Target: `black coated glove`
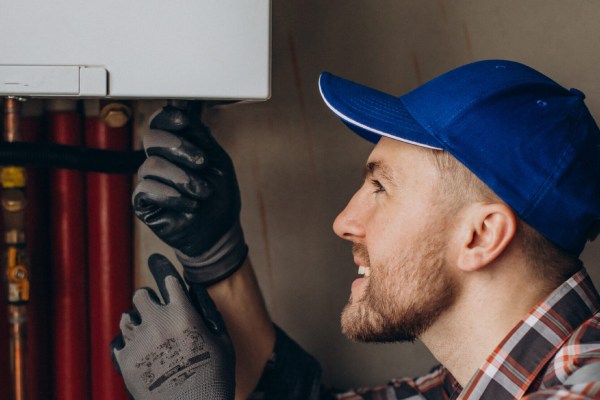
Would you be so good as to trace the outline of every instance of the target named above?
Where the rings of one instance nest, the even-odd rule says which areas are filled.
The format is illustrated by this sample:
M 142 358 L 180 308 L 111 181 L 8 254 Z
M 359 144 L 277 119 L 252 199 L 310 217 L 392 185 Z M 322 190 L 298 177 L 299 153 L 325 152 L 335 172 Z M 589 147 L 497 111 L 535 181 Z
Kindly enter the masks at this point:
M 153 290 L 146 288 L 138 289 L 133 296 L 134 311 L 123 314 L 120 323 L 121 334 L 116 337 L 111 344 L 113 362 L 123 378 L 130 394 L 134 399 L 155 400 L 159 399 L 198 400 L 229 400 L 235 397 L 235 360 L 233 347 L 220 314 L 205 289 L 202 285 L 192 285 L 188 293 L 183 281 L 171 263 L 161 255 L 153 254 L 149 259 L 148 263 L 163 299 L 164 305 Z
M 239 190 L 232 161 L 211 135 L 208 129 L 200 120 L 196 104 L 185 110 L 167 105 L 150 123 L 151 131 L 144 138 L 143 143 L 148 158 L 138 171 L 139 182 L 133 194 L 133 204 L 136 216 L 150 227 L 158 237 L 175 249 L 178 258 L 184 267 L 184 275 L 187 281 L 209 285 L 228 277 L 242 265 L 248 251 L 239 221 L 241 203 Z

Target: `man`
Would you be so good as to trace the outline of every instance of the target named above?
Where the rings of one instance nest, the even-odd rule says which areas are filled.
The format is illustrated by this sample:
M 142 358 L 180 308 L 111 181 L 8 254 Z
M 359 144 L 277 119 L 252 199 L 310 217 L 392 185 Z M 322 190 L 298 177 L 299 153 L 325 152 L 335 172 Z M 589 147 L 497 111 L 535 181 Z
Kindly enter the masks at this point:
M 600 398 L 600 298 L 578 257 L 588 240 L 594 240 L 600 229 L 600 132 L 584 103 L 584 95 L 576 89 L 567 90 L 535 70 L 516 62 L 492 60 L 470 64 L 449 72 L 398 98 L 325 73 L 320 77 L 320 91 L 328 107 L 355 132 L 376 144 L 366 163 L 364 183 L 334 222 L 335 233 L 352 243 L 354 257 L 360 276 L 352 285 L 351 298 L 342 315 L 342 330 L 350 339 L 381 343 L 421 339 L 441 364 L 423 378 L 394 380 L 384 387 L 337 394 L 340 399 L 371 399 L 424 398 L 429 399 Z M 174 249 L 183 265 L 191 302 L 182 295 L 170 315 L 181 323 L 173 329 L 158 316 L 171 305 L 165 282 L 177 280 L 171 266 L 151 260 L 150 264 L 166 303 L 163 307 L 150 291 L 138 291 L 134 297 L 137 312 L 125 314 L 121 326 L 125 341 L 116 344 L 113 353 L 132 395 L 142 398 L 232 398 L 213 394 L 234 387 L 231 348 L 220 338 L 225 337 L 223 325 L 201 286 L 207 286 L 225 321 L 236 352 L 236 398 L 304 399 L 327 398 L 320 388 L 318 365 L 281 331 L 272 327 L 256 288 L 239 224 L 239 196 L 230 160 L 210 136 L 183 113 L 165 109 L 152 123 L 157 130 L 144 142 L 150 158 L 142 168 L 133 201 L 137 215 Z M 201 350 L 180 345 L 175 353 L 187 355 L 183 360 L 155 351 L 190 325 L 201 338 Z M 140 385 L 138 363 L 153 377 Z M 206 397 L 188 397 L 191 388 L 212 393 Z M 148 326 L 160 326 L 167 336 L 150 334 Z M 180 295 L 186 293 L 182 283 L 170 288 Z

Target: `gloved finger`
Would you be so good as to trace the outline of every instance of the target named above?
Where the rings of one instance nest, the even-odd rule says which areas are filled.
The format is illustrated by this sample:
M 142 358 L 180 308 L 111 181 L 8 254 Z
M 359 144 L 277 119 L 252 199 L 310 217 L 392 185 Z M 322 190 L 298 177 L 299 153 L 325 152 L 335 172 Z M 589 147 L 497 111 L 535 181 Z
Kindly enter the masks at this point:
M 122 334 L 117 334 L 112 340 L 110 343 L 111 354 L 113 354 L 114 350 L 120 351 L 121 350 L 125 347 L 125 342 L 124 342 Z
M 123 340 L 118 334 L 111 342 L 110 346 L 111 358 L 112 363 L 116 371 L 122 376 L 123 376 L 119 362 L 118 357 L 119 359 L 119 353 L 123 347 L 119 347 L 120 343 L 118 342 Z M 126 391 L 129 399 L 134 399 L 130 392 L 128 387 L 126 387 Z
M 208 198 L 213 192 L 211 185 L 196 174 L 186 171 L 168 160 L 157 156 L 152 156 L 146 159 L 138 171 L 138 179 L 153 179 L 170 186 L 174 186 L 178 191 L 185 195 L 202 200 Z
M 213 136 L 209 128 L 203 124 L 200 120 L 196 121 L 193 121 L 193 128 L 187 130 L 182 133 L 187 139 L 203 150 L 207 158 L 208 158 L 207 163 L 211 164 L 215 164 L 221 156 L 225 153 L 223 149 Z
M 119 334 L 114 337 L 109 346 L 110 350 L 110 354 L 112 363 L 116 371 L 121 375 L 121 369 L 119 363 L 117 359 L 116 353 L 120 351 L 124 348 L 125 344 L 122 336 L 123 335 Z
M 129 314 L 127 313 L 123 313 L 119 323 L 119 327 L 121 331 L 122 339 L 125 344 L 132 340 L 135 336 L 135 330 L 137 325 L 133 323 Z
M 172 132 L 179 132 L 190 127 L 190 117 L 187 112 L 178 108 L 168 105 L 167 105 L 157 114 L 153 117 L 150 123 L 150 129 L 166 130 Z
M 138 183 L 132 195 L 132 202 L 136 215 L 143 221 L 148 224 L 154 220 L 160 218 L 160 214 L 166 211 L 173 210 L 182 213 L 189 213 L 194 211 L 199 205 L 198 201 L 194 199 L 182 196 L 175 188 L 160 182 L 150 179 L 146 179 Z
M 169 294 L 170 298 L 170 303 L 177 304 L 188 304 L 190 300 L 189 299 L 187 290 L 185 288 L 182 278 L 169 275 L 164 278 L 164 285 L 166 290 Z
M 222 151 L 221 147 L 213 137 L 208 128 L 202 123 L 200 118 L 202 106 L 202 102 L 195 102 L 189 101 L 186 110 L 168 105 L 163 108 L 162 111 L 153 118 L 150 124 L 151 129 L 163 130 L 175 133 L 179 136 L 183 136 L 195 144 L 207 154 L 216 151 Z
M 200 118 L 201 113 L 202 103 L 189 101 L 186 109 L 176 108 L 171 105 L 165 106 L 152 120 L 150 124 L 150 129 L 168 131 L 185 138 L 194 144 L 204 152 L 206 159 L 205 164 L 209 164 L 218 170 L 227 169 L 231 168 L 231 161 L 227 154 L 214 138 L 207 127 L 203 124 Z
M 202 317 L 206 325 L 212 333 L 219 335 L 227 332 L 223 319 L 214 302 L 203 285 L 199 284 L 190 284 L 189 291 L 189 297 L 194 307 Z
M 167 258 L 160 254 L 154 253 L 148 258 L 148 265 L 160 292 L 166 304 L 171 303 L 171 293 L 175 293 L 178 289 L 181 293 L 185 293 L 186 287 L 181 277 L 171 262 Z M 168 287 L 165 281 L 168 276 L 175 278 L 178 288 L 171 285 Z
M 119 344 L 118 341 L 123 339 L 118 335 L 119 336 L 115 337 L 111 343 L 110 348 L 110 353 L 112 363 L 117 373 L 123 376 L 123 374 L 121 370 L 121 367 L 118 360 L 118 353 L 123 349 L 118 347 Z M 126 386 L 126 390 L 129 399 L 134 399 L 134 398 L 129 391 L 129 390 Z
M 144 136 L 143 141 L 144 148 L 148 156 L 157 155 L 165 158 L 175 163 L 193 170 L 200 170 L 205 167 L 207 159 L 203 150 L 181 136 L 177 136 L 167 131 L 156 130 L 152 130 Z
M 130 319 L 133 324 L 133 325 L 138 326 L 141 322 L 141 317 L 138 311 L 134 306 L 133 308 L 125 312 L 127 314 L 128 314 Z
M 133 296 L 133 303 L 135 307 L 139 313 L 141 318 L 141 322 L 143 323 L 145 315 L 151 315 L 156 312 L 157 308 L 161 306 L 161 303 L 157 296 L 153 290 L 148 288 L 142 288 L 136 290 Z

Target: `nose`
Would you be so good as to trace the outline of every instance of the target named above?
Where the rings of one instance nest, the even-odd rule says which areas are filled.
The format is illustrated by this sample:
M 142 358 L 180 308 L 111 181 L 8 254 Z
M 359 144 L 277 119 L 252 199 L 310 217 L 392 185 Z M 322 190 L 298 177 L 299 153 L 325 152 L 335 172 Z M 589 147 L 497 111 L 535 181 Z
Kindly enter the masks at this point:
M 358 191 L 351 199 L 342 212 L 335 218 L 333 225 L 333 229 L 336 234 L 343 239 L 355 242 L 360 241 L 364 236 L 365 231 L 363 223 L 364 219 L 360 216 L 365 213 L 361 211 L 359 205 L 361 204 L 360 199 L 360 191 Z

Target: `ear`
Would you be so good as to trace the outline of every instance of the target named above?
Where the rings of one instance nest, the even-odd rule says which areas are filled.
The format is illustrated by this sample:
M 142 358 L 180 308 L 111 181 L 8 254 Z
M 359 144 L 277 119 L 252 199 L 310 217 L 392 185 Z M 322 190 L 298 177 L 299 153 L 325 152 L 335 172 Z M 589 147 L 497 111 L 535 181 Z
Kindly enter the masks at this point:
M 511 208 L 502 203 L 473 203 L 465 212 L 463 220 L 457 232 L 458 238 L 458 245 L 457 264 L 460 269 L 466 272 L 478 270 L 488 265 L 498 257 L 507 247 L 514 237 L 517 227 L 517 219 Z

